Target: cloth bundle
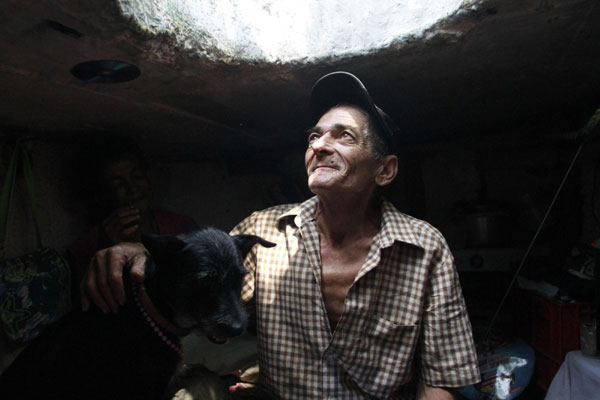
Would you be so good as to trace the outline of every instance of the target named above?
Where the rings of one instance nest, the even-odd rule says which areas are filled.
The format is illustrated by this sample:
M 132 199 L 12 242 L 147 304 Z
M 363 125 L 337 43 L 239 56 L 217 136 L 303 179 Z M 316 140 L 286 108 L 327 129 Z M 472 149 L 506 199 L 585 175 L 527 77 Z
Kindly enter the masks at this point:
M 10 259 L 1 258 L 0 265 L 0 322 L 3 332 L 10 341 L 18 345 L 24 344 L 32 340 L 48 325 L 56 321 L 71 309 L 70 287 L 71 273 L 67 262 L 56 250 L 43 247 L 37 217 L 34 193 L 34 183 L 28 146 L 28 142 L 20 139 L 16 144 L 10 162 L 0 198 L 0 249 L 3 255 L 7 235 L 9 207 L 20 160 L 27 191 L 27 195 L 35 226 L 38 250 L 22 256 Z

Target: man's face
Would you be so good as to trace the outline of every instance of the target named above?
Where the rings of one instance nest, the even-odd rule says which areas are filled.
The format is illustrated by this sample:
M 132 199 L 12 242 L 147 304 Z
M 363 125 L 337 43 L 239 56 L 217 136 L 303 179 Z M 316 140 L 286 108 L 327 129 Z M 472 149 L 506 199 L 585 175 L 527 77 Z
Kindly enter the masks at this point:
M 308 176 L 308 184 L 312 192 L 316 194 L 325 193 L 371 193 L 376 185 L 375 178 L 379 164 L 375 159 L 370 149 L 368 139 L 362 131 L 367 119 L 357 107 L 351 106 L 340 106 L 332 109 L 322 116 L 315 127 L 308 131 L 308 147 L 305 154 L 305 163 Z

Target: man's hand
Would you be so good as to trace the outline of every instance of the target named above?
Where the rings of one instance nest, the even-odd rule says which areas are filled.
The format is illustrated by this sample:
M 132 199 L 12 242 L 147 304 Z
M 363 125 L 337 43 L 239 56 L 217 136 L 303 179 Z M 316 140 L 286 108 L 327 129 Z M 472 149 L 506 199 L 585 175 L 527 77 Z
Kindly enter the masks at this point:
M 95 304 L 105 313 L 112 312 L 117 314 L 119 306 L 124 304 L 126 299 L 123 281 L 123 271 L 126 267 L 130 267 L 130 275 L 135 281 L 143 282 L 145 274 L 145 264 L 147 256 L 147 249 L 141 243 L 121 243 L 106 249 L 98 251 L 92 259 L 80 284 L 82 310 L 87 311 L 90 305 L 90 300 Z
M 113 245 L 126 241 L 133 241 L 135 234 L 139 231 L 140 227 L 139 223 L 141 218 L 139 209 L 132 207 L 123 207 L 116 210 L 103 220 L 102 227 L 106 235 Z
M 233 385 L 229 386 L 230 393 L 233 399 L 261 399 L 268 400 L 273 398 L 271 394 L 260 384 L 259 365 L 255 364 L 243 370 L 234 371 L 226 374 L 235 376 L 239 381 Z
M 453 394 L 449 390 L 442 388 L 429 386 L 425 384 L 420 384 L 419 387 L 417 397 L 418 400 L 454 400 L 455 398 Z

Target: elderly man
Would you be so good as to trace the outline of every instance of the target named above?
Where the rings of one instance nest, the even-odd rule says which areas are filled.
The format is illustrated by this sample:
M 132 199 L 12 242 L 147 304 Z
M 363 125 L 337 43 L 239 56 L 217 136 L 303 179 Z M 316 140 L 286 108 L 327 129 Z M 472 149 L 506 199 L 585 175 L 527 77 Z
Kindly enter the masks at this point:
M 478 382 L 479 375 L 470 326 L 451 253 L 441 234 L 427 223 L 401 213 L 377 195 L 377 188 L 391 183 L 397 174 L 398 158 L 390 152 L 397 132 L 391 119 L 375 105 L 365 87 L 353 74 L 337 72 L 322 77 L 312 89 L 311 108 L 321 118 L 308 132 L 305 160 L 309 186 L 316 196 L 300 204 L 284 205 L 253 213 L 231 232 L 255 234 L 278 244 L 273 248 L 255 248 L 244 261 L 250 273 L 241 294 L 244 301 L 255 298 L 261 382 L 275 395 L 285 399 L 376 399 L 394 398 L 413 377 L 413 364 L 418 365 L 421 383 L 418 398 L 423 399 L 452 399 L 450 388 Z M 97 256 L 85 283 L 88 296 L 106 312 L 124 300 L 120 275 L 124 264 L 132 265 L 132 273 L 143 276 L 144 250 L 137 245 L 121 245 Z

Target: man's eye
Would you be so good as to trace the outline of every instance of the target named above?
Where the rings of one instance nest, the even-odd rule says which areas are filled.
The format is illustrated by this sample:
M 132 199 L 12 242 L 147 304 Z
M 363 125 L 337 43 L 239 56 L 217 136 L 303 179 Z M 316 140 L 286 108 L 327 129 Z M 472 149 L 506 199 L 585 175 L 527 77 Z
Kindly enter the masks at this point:
M 317 139 L 318 139 L 319 135 L 318 133 L 310 133 L 308 137 L 308 141 L 309 143 Z
M 125 185 L 123 181 L 122 180 L 118 180 L 116 181 L 111 181 L 109 184 L 111 190 L 117 190 L 121 189 Z
M 135 173 L 132 175 L 132 179 L 137 181 L 144 180 L 146 178 L 144 174 L 142 173 Z
M 354 136 L 349 132 L 347 131 L 343 131 L 341 135 L 343 137 L 347 138 L 351 138 Z

